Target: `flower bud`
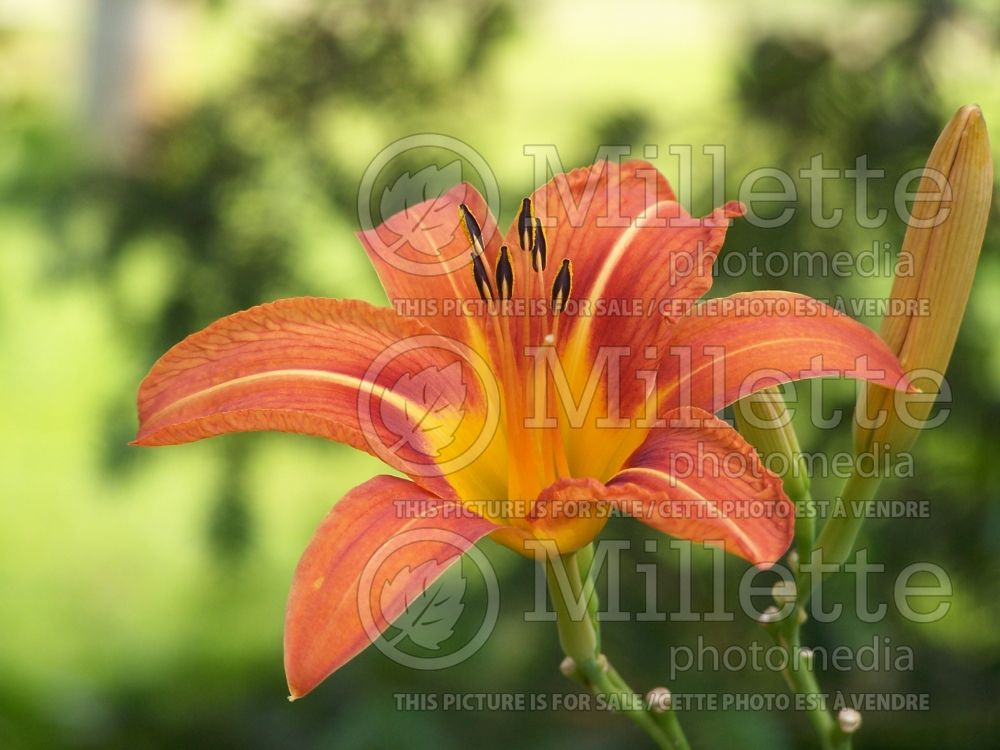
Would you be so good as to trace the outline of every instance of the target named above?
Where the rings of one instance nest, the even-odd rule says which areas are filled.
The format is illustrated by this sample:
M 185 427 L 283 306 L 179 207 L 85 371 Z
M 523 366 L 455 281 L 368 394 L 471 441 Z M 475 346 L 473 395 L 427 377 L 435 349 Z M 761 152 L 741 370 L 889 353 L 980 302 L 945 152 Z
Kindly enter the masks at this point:
M 785 580 L 783 579 L 774 584 L 772 588 L 772 598 L 780 605 L 785 605 L 795 602 L 797 598 L 797 591 L 795 582 L 791 580 Z
M 571 657 L 567 656 L 561 661 L 559 669 L 561 673 L 567 677 L 571 677 L 576 674 L 577 670 L 576 662 Z
M 838 727 L 843 734 L 850 735 L 856 732 L 860 728 L 862 721 L 862 716 L 857 710 L 850 708 L 844 708 L 839 711 L 837 718 Z
M 669 689 L 665 687 L 656 687 L 649 691 L 646 696 L 646 703 L 650 711 L 657 714 L 667 712 L 672 706 L 672 695 Z
M 765 626 L 773 624 L 781 619 L 781 612 L 776 606 L 768 606 L 764 611 L 759 614 L 758 621 L 760 624 Z
M 959 109 L 945 128 L 933 148 L 921 178 L 901 250 L 888 308 L 881 323 L 881 334 L 920 392 L 895 391 L 863 382 L 856 407 L 854 445 L 856 454 L 887 451 L 892 455 L 910 448 L 928 418 L 950 359 L 967 304 L 991 204 L 993 169 L 986 127 L 979 106 L 971 105 Z
M 809 482 L 796 433 L 783 396 L 777 386 L 758 391 L 738 401 L 734 407 L 736 428 L 757 451 L 766 467 L 782 478 L 786 494 L 794 501 L 798 502 L 809 494 Z

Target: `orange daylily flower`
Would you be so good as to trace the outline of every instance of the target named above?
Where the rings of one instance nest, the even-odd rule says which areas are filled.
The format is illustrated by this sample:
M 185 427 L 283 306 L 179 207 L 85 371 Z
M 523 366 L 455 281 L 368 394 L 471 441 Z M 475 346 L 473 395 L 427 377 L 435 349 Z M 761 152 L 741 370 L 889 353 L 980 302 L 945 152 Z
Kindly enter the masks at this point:
M 139 445 L 172 445 L 235 431 L 278 430 L 322 436 L 371 452 L 407 478 L 379 476 L 353 489 L 335 505 L 317 531 L 295 573 L 286 619 L 285 661 L 291 696 L 302 696 L 360 651 L 422 592 L 444 568 L 484 535 L 525 554 L 526 540 L 552 541 L 564 553 L 588 544 L 601 529 L 611 508 L 630 514 L 660 531 L 696 541 L 712 541 L 760 566 L 775 562 L 790 544 L 795 519 L 779 478 L 762 467 L 752 446 L 712 413 L 757 390 L 795 379 L 825 375 L 860 377 L 891 388 L 906 387 L 897 360 L 871 330 L 805 296 L 778 292 L 743 294 L 694 305 L 711 288 L 711 270 L 731 219 L 743 213 L 733 202 L 699 220 L 687 215 L 664 178 L 649 163 L 600 163 L 556 177 L 523 202 L 518 218 L 504 237 L 480 195 L 467 184 L 404 211 L 359 235 L 396 310 L 378 308 L 360 301 L 306 298 L 280 300 L 223 318 L 175 346 L 156 363 L 138 391 Z M 413 531 L 419 534 L 373 573 L 366 568 L 385 542 Z

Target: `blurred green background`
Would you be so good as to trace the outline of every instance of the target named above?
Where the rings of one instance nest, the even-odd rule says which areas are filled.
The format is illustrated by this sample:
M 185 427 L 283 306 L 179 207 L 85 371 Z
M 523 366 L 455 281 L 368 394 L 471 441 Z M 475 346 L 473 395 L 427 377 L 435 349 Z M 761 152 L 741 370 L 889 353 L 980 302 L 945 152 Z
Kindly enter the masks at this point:
M 342 446 L 285 434 L 240 436 L 155 451 L 130 448 L 136 385 L 155 358 L 177 340 L 224 314 L 276 297 L 304 294 L 385 300 L 356 240 L 358 183 L 379 149 L 411 132 L 440 132 L 462 139 L 481 152 L 499 178 L 506 222 L 534 179 L 525 144 L 557 144 L 567 168 L 591 162 L 598 144 L 660 144 L 659 166 L 674 181 L 679 169 L 668 144 L 694 145 L 694 212 L 709 210 L 710 168 L 701 144 L 727 144 L 727 199 L 748 171 L 769 165 L 796 172 L 821 151 L 828 166 L 850 167 L 861 153 L 888 178 L 873 185 L 870 208 L 891 207 L 893 178 L 922 163 L 943 123 L 961 103 L 979 102 L 1000 146 L 1000 10 L 989 0 L 954 2 L 638 2 L 610 4 L 515 0 L 356 1 L 0 0 L 0 748 L 98 748 L 641 747 L 646 742 L 623 718 L 582 712 L 464 713 L 395 711 L 394 692 L 565 692 L 554 627 L 521 621 L 531 599 L 532 564 L 484 542 L 500 573 L 504 613 L 494 637 L 468 662 L 443 672 L 413 673 L 370 649 L 299 704 L 286 703 L 281 660 L 282 611 L 294 564 L 320 518 L 346 490 L 381 469 L 376 461 Z M 1000 260 L 994 219 L 950 375 L 955 398 L 951 419 L 917 445 L 915 475 L 886 485 L 885 497 L 931 499 L 932 519 L 888 519 L 867 524 L 863 541 L 890 574 L 875 580 L 872 600 L 891 601 L 894 574 L 913 561 L 930 559 L 946 568 L 956 586 L 950 614 L 933 625 L 909 624 L 894 614 L 875 626 L 849 618 L 805 630 L 816 645 L 865 644 L 884 634 L 916 651 L 913 671 L 820 675 L 827 690 L 930 693 L 931 712 L 866 714 L 857 748 L 996 747 L 1000 682 L 1000 464 Z M 669 644 L 765 642 L 756 623 L 739 615 L 733 623 L 611 623 L 604 637 L 622 672 L 642 691 L 665 681 Z M 903 226 L 815 228 L 808 219 L 808 191 L 793 222 L 772 231 L 737 222 L 724 253 L 863 252 L 876 240 L 898 248 Z M 806 718 L 774 712 L 692 712 L 682 718 L 695 747 L 811 747 Z M 715 292 L 784 287 L 824 297 L 885 295 L 889 278 L 775 278 L 718 278 Z M 776 674 L 685 673 L 670 686 L 678 692 L 782 691 Z M 643 552 L 639 524 L 618 521 L 608 532 L 635 541 L 623 568 L 658 559 L 664 607 L 676 598 L 676 555 Z M 844 450 L 850 428 L 814 433 L 802 419 L 807 450 Z M 695 606 L 711 608 L 711 570 L 698 558 Z M 853 187 L 832 186 L 826 206 L 853 209 Z M 852 384 L 830 387 L 828 408 L 851 408 Z M 850 604 L 853 582 L 833 581 L 830 596 Z M 838 484 L 817 479 L 817 498 L 831 497 Z M 642 607 L 638 577 L 624 604 Z M 745 566 L 730 559 L 731 590 Z

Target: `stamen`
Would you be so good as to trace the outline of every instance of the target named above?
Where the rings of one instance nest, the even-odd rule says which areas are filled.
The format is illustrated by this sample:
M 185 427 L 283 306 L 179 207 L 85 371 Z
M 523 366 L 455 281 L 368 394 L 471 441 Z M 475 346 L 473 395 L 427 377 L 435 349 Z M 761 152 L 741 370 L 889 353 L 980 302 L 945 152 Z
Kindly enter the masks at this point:
M 496 299 L 492 285 L 490 281 L 488 272 L 482 258 L 482 255 L 474 252 L 472 254 L 474 280 L 480 296 L 483 301 L 492 302 Z
M 500 250 L 500 254 L 497 261 L 495 279 L 496 277 L 497 293 L 500 300 L 508 300 L 512 299 L 514 278 L 513 270 L 509 255 L 507 246 L 503 245 Z
M 508 468 L 508 493 L 511 498 L 523 499 L 528 496 L 524 486 L 526 479 L 525 469 L 531 462 L 525 453 L 529 444 L 524 433 L 525 429 L 520 420 L 525 410 L 509 327 L 509 318 L 498 315 L 500 306 L 491 304 L 489 317 L 496 339 L 497 354 L 502 375 L 501 385 L 502 391 L 504 420 L 509 453 Z M 501 260 L 498 264 L 497 284 L 502 293 L 506 285 L 508 295 L 512 288 L 512 274 L 506 281 L 500 272 Z M 501 258 L 509 258 L 507 247 L 501 249 Z
M 572 262 L 568 259 L 564 259 L 553 283 L 551 297 L 552 312 L 557 315 L 564 311 L 570 297 L 572 285 Z
M 532 442 L 527 439 L 521 417 L 524 412 L 523 396 L 519 382 L 508 318 L 500 315 L 502 305 L 493 303 L 510 300 L 513 293 L 514 274 L 507 245 L 501 247 L 495 270 L 498 297 L 495 293 L 485 261 L 485 247 L 479 223 L 463 203 L 460 207 L 461 224 L 472 249 L 472 264 L 474 280 L 481 299 L 489 304 L 488 318 L 495 337 L 497 364 L 502 372 L 501 385 L 502 412 L 504 416 L 504 429 L 511 454 L 508 464 L 508 492 L 511 498 L 524 498 L 536 490 L 524 487 L 529 475 L 524 468 L 533 465 L 533 457 L 529 454 Z M 524 264 L 526 269 L 528 261 L 525 254 Z
M 571 476 L 566 454 L 563 431 L 561 424 L 543 429 L 541 435 L 541 464 L 545 469 L 545 480 L 548 485 L 557 479 Z M 546 374 L 542 376 L 545 381 L 544 386 L 546 403 L 554 406 L 557 420 L 562 418 L 566 413 L 559 407 L 554 382 L 545 370 Z M 543 343 L 555 349 L 560 318 L 556 316 L 553 323 L 553 330 L 544 336 Z
M 572 262 L 568 259 L 564 259 L 552 285 L 551 302 L 553 317 L 545 316 L 542 341 L 545 345 L 555 348 L 558 337 L 560 314 L 565 310 L 572 291 Z M 558 424 L 554 427 L 543 429 L 541 437 L 541 463 L 547 468 L 546 481 L 571 476 L 567 458 L 562 424 Z M 539 260 L 541 268 L 544 268 L 546 252 L 544 234 L 539 222 L 536 226 L 536 243 L 533 258 Z M 558 420 L 564 415 L 564 411 L 558 405 L 554 381 L 551 377 L 547 377 L 544 392 L 547 403 L 555 405 Z M 539 271 L 537 275 L 541 280 L 543 272 Z
M 522 251 L 526 251 L 533 250 L 534 242 L 535 221 L 532 204 L 529 198 L 523 198 L 518 221 L 519 237 L 519 243 Z
M 473 249 L 474 255 L 482 255 L 485 251 L 485 246 L 480 225 L 465 203 L 461 203 L 459 209 L 462 220 L 462 227 L 470 244 Z
M 531 248 L 532 260 L 532 264 L 535 271 L 544 271 L 547 263 L 547 244 L 543 228 L 540 220 L 535 218 L 533 241 Z

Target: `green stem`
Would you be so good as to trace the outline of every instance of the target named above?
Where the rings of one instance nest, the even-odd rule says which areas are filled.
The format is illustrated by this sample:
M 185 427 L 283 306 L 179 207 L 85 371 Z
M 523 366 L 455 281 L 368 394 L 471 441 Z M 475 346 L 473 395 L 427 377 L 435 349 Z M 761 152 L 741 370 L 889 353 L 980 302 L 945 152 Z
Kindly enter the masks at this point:
M 806 696 L 806 712 L 823 750 L 835 750 L 834 736 L 837 731 L 837 725 L 831 713 L 826 710 L 817 680 L 810 660 L 801 657 L 801 626 L 798 620 L 799 607 L 796 607 L 796 612 L 777 626 L 772 634 L 776 642 L 786 653 L 786 661 L 788 665 L 783 674 L 792 692 Z
M 546 558 L 545 568 L 550 597 L 556 613 L 559 639 L 563 652 L 579 665 L 598 656 L 599 652 L 596 633 L 588 611 L 576 615 L 570 608 L 575 608 L 584 595 L 583 584 L 578 561 L 575 554 L 560 556 L 569 589 L 567 593 L 572 600 L 567 601 L 551 558 Z
M 786 492 L 795 504 L 796 512 L 794 534 L 795 548 L 800 560 L 810 560 L 815 539 L 815 506 L 809 488 L 809 483 L 806 478 L 801 484 L 802 488 L 794 494 L 789 491 L 789 484 L 785 483 Z
M 841 507 L 827 519 L 814 545 L 811 538 L 799 549 L 799 528 L 796 524 L 796 545 L 799 550 L 800 564 L 810 562 L 809 574 L 800 569 L 797 573 L 797 596 L 795 613 L 785 621 L 777 624 L 774 631 L 775 639 L 788 653 L 790 667 L 784 672 L 793 691 L 807 695 L 818 695 L 818 685 L 810 662 L 800 663 L 800 669 L 794 669 L 791 657 L 801 648 L 801 624 L 800 613 L 804 614 L 806 605 L 815 588 L 822 585 L 822 578 L 813 567 L 820 564 L 840 566 L 849 559 L 865 517 L 865 507 L 876 495 L 880 482 L 880 477 L 862 477 L 855 470 L 848 479 L 841 493 Z M 819 706 L 818 701 L 815 706 L 810 703 L 809 715 L 824 750 L 850 750 L 852 736 L 841 731 L 831 714 Z
M 659 712 L 645 711 L 666 735 L 671 744 L 669 746 L 679 750 L 691 750 L 675 712 L 671 707 Z M 608 675 L 612 681 L 621 690 L 633 695 L 637 695 L 616 670 L 608 665 Z
M 856 539 L 864 520 L 866 504 L 874 498 L 881 480 L 879 477 L 862 477 L 855 471 L 850 476 L 841 493 L 842 511 L 827 519 L 817 540 L 816 549 L 822 552 L 822 562 L 840 564 L 846 561 L 852 552 Z
M 601 696 L 645 731 L 658 747 L 667 750 L 691 750 L 672 708 L 659 713 L 652 711 L 641 696 L 632 689 L 611 666 L 599 648 L 599 629 L 596 615 L 598 607 L 596 592 L 591 583 L 589 589 L 585 583 L 590 581 L 590 570 L 593 558 L 592 547 L 580 551 L 558 557 L 566 574 L 569 591 L 564 591 L 551 556 L 546 558 L 545 565 L 550 597 L 556 613 L 559 639 L 564 653 L 572 659 L 576 668 L 574 676 L 582 681 L 597 696 Z M 584 596 L 588 597 L 584 611 L 575 617 L 572 610 L 577 609 Z
M 582 580 L 590 586 L 590 595 L 587 603 L 589 616 L 596 635 L 596 649 L 599 654 L 601 650 L 601 632 L 598 614 L 599 606 L 599 600 L 596 593 L 596 584 L 592 570 L 594 559 L 594 544 L 589 544 L 576 551 L 577 562 Z
M 812 661 L 802 657 L 801 626 L 805 619 L 805 607 L 812 591 L 812 577 L 801 572 L 801 563 L 812 559 L 815 531 L 814 504 L 807 486 L 793 498 L 797 507 L 795 530 L 795 544 L 799 562 L 798 568 L 795 572 L 796 596 L 795 608 L 791 615 L 767 627 L 777 645 L 784 650 L 787 666 L 783 672 L 785 679 L 793 693 L 805 696 L 807 714 L 823 750 L 838 750 L 834 741 L 838 728 L 832 714 L 826 709 L 813 668 Z
M 594 694 L 613 702 L 619 712 L 625 715 L 645 731 L 658 747 L 667 750 L 690 750 L 681 732 L 679 743 L 676 736 L 671 736 L 656 719 L 656 715 L 646 709 L 643 698 L 628 686 L 608 664 L 606 659 L 592 659 L 579 666 L 585 682 Z M 665 713 L 674 714 L 671 709 Z

